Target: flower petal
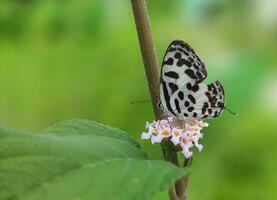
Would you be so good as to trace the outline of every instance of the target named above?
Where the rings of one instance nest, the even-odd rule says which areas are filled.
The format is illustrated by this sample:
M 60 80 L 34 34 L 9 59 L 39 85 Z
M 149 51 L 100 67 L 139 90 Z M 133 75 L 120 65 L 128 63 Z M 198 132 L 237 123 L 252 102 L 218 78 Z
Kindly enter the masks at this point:
M 161 142 L 163 138 L 164 137 L 160 137 L 162 136 L 158 134 L 157 136 L 153 136 L 152 134 L 151 141 L 152 144 L 157 143 L 161 143 Z
M 153 123 L 146 123 L 146 127 L 148 130 L 148 132 L 143 132 L 141 135 L 141 139 L 150 139 L 152 144 L 157 143 L 161 143 L 164 139 L 169 138 L 175 146 L 180 145 L 182 149 L 182 152 L 186 158 L 192 157 L 193 153 L 190 148 L 194 146 L 198 149 L 199 153 L 203 149 L 203 145 L 198 143 L 199 139 L 203 138 L 203 134 L 200 132 L 203 128 L 208 126 L 208 123 L 191 118 L 192 119 L 183 118 L 183 120 L 178 119 L 171 117 L 167 117 L 169 118 L 151 122 Z
M 152 132 L 145 133 L 147 132 L 143 132 L 141 135 L 141 140 L 148 139 L 150 139 L 152 134 L 150 133 Z

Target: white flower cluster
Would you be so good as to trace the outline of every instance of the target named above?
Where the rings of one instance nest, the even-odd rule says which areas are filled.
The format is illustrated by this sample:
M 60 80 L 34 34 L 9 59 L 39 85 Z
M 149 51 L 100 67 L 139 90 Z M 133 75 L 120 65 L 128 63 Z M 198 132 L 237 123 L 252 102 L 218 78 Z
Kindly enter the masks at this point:
M 208 126 L 208 123 L 201 121 L 199 121 L 193 118 L 185 118 L 181 120 L 170 117 L 165 119 L 154 121 L 151 123 L 146 122 L 146 127 L 148 130 L 148 132 L 143 132 L 140 139 L 150 139 L 152 144 L 156 143 L 160 143 L 166 139 L 170 140 L 175 146 L 179 146 L 182 148 L 182 152 L 186 158 L 191 157 L 193 153 L 189 149 L 194 146 L 201 152 L 203 145 L 199 144 L 198 141 L 204 135 L 200 132 L 203 128 Z

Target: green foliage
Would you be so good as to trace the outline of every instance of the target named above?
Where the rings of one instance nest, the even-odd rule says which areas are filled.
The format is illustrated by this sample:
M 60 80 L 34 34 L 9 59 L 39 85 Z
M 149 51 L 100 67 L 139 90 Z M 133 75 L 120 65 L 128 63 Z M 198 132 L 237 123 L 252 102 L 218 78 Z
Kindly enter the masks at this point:
M 64 134 L 69 135 L 67 134 L 86 135 L 90 134 L 89 135 L 109 137 L 126 141 L 138 147 L 139 147 L 138 143 L 124 131 L 117 128 L 112 127 L 98 123 L 93 121 L 80 119 L 81 120 L 75 119 L 77 120 L 70 120 L 57 123 L 54 125 L 49 127 L 41 132 L 48 133 L 58 133 L 59 135 Z
M 147 160 L 145 155 L 139 148 L 138 144 L 123 131 L 87 120 L 72 120 L 59 123 L 45 130 L 41 133 L 33 134 L 20 132 L 12 129 L 2 128 L 0 132 L 0 199 L 20 199 L 24 200 L 47 199 L 55 200 L 66 199 L 92 199 L 96 200 L 105 199 L 148 199 L 158 192 L 165 190 L 175 179 L 180 177 L 185 174 L 185 170 L 176 167 L 164 161 L 152 160 Z

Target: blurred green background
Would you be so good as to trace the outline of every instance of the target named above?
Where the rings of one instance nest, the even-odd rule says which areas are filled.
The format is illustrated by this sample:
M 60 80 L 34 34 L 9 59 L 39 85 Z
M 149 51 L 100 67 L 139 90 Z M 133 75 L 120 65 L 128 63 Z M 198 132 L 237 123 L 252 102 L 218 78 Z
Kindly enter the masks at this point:
M 0 6 L 0 124 L 20 129 L 36 132 L 58 121 L 75 118 L 86 118 L 124 129 L 139 141 L 143 149 L 154 159 L 161 158 L 160 145 L 150 145 L 148 141 L 140 141 L 140 133 L 144 130 L 145 122 L 153 120 L 153 115 L 150 103 L 130 105 L 131 101 L 148 100 L 149 96 L 130 3 L 128 0 L 82 0 L 78 1 L 68 0 L 1 0 Z M 210 121 L 210 127 L 205 130 L 204 148 L 201 154 L 195 152 L 189 186 L 190 199 L 221 200 L 277 200 L 277 162 L 276 158 L 277 148 L 276 142 L 277 120 L 277 4 L 275 0 L 168 0 L 153 1 L 148 0 L 148 4 L 153 36 L 160 64 L 166 48 L 173 39 L 183 39 L 192 45 L 206 64 L 209 76 L 207 82 L 220 80 L 225 88 L 227 106 L 239 114 L 238 118 L 226 112 L 220 118 Z M 162 192 L 152 199 L 167 199 L 167 192 Z

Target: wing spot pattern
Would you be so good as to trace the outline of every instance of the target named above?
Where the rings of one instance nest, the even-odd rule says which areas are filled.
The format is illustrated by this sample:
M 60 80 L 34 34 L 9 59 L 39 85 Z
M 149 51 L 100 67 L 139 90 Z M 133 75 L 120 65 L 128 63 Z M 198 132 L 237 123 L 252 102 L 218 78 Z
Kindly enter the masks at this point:
M 192 87 L 191 83 L 187 83 L 186 86 L 187 89 L 191 91 L 196 92 L 199 90 L 199 86 L 197 84 L 193 86 Z
M 178 113 L 181 113 L 181 109 L 180 108 L 178 99 L 176 99 L 174 100 L 175 106 L 176 108 Z
M 169 60 L 164 61 L 164 64 L 167 65 L 173 65 L 174 61 L 174 59 L 170 57 L 170 58 L 167 59 Z
M 190 113 L 191 112 L 194 110 L 194 107 L 192 106 L 187 109 Z
M 195 98 L 190 94 L 188 95 L 187 96 L 194 105 L 196 102 Z
M 193 79 L 197 79 L 197 77 L 194 73 L 194 71 L 190 69 L 186 69 L 185 72 L 189 77 Z
M 164 75 L 171 78 L 178 79 L 179 77 L 178 73 L 177 73 L 173 71 L 169 71 L 169 72 L 164 73 Z
M 178 98 L 179 96 L 180 100 L 183 100 L 184 98 L 184 93 L 181 91 L 178 92 Z
M 178 90 L 178 86 L 175 84 L 171 82 L 168 84 L 172 92 L 173 93 Z
M 182 59 L 180 58 L 182 57 L 180 52 L 176 52 L 178 53 L 175 53 L 174 58 L 178 59 Z

